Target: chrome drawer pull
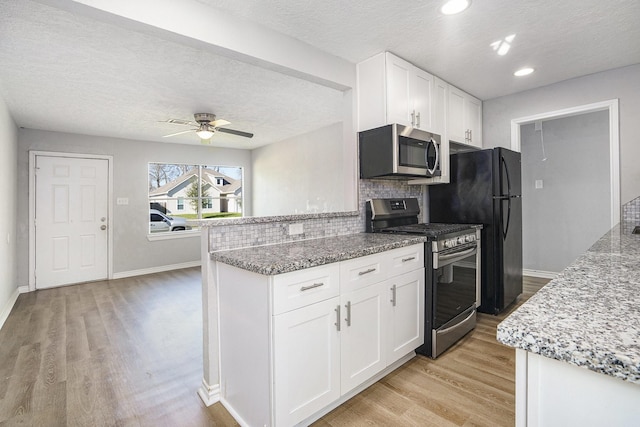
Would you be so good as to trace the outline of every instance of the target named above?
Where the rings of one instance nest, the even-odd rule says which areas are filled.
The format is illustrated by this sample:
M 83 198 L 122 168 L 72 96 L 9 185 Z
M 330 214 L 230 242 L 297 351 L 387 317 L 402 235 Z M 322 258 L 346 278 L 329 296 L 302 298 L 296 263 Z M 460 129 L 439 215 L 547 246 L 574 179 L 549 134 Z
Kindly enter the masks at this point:
M 339 304 L 334 311 L 336 311 L 336 323 L 334 323 L 338 332 L 341 330 L 341 318 L 340 311 L 341 307 Z
M 351 303 L 349 300 L 345 305 L 347 312 L 345 320 L 348 327 L 352 326 L 351 325 Z
M 392 296 L 391 300 L 392 306 L 396 306 L 397 289 L 397 285 L 394 284 L 392 288 L 389 289 L 392 291 Z
M 376 268 L 370 268 L 370 269 L 363 271 L 359 272 L 358 275 L 361 276 L 366 274 L 371 273 L 376 271 Z
M 315 283 L 311 285 L 306 286 L 302 286 L 300 289 L 300 291 L 305 291 L 319 287 L 323 286 L 325 284 L 322 282 L 318 283 Z
M 417 259 L 415 258 L 417 257 L 413 256 L 411 257 L 410 257 L 402 259 L 402 262 L 407 262 L 413 260 Z

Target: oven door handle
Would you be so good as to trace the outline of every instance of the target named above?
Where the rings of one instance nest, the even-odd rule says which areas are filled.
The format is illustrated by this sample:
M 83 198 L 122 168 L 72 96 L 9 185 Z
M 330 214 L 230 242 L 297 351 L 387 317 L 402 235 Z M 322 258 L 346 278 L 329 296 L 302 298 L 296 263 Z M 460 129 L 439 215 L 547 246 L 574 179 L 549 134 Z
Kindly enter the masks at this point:
M 434 253 L 434 268 L 438 268 L 445 265 L 453 263 L 466 257 L 472 254 L 477 253 L 477 245 L 471 248 L 463 251 L 457 252 L 450 254 L 441 255 L 437 253 Z
M 463 324 L 473 317 L 476 313 L 475 307 L 470 314 L 463 320 L 456 324 L 451 326 L 448 328 L 436 331 L 440 334 L 445 334 L 450 331 L 457 328 L 458 327 L 462 324 Z

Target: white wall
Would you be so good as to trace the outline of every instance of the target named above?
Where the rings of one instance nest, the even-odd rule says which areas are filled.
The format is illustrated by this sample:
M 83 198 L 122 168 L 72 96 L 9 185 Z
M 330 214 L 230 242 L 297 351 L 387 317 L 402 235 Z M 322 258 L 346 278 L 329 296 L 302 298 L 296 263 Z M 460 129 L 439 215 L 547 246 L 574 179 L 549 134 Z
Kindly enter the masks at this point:
M 113 273 L 119 275 L 173 265 L 200 261 L 200 233 L 196 233 L 194 237 L 155 241 L 147 240 L 148 222 L 148 162 L 154 162 L 240 166 L 245 168 L 245 179 L 250 180 L 250 152 L 246 150 L 225 149 L 206 146 L 163 143 L 81 135 L 26 129 L 20 129 L 18 133 L 18 177 L 17 181 L 18 197 L 18 219 L 17 224 L 19 237 L 17 242 L 18 266 L 17 278 L 20 285 L 28 285 L 28 155 L 29 150 L 109 155 L 113 156 L 113 217 L 111 223 L 113 234 Z M 129 199 L 129 205 L 124 206 L 114 204 L 118 197 Z
M 17 263 L 16 246 L 17 196 L 17 135 L 18 131 L 3 99 L 0 97 L 0 148 L 2 155 L 0 155 L 0 194 L 4 195 L 0 206 L 0 326 L 4 323 L 18 295 L 18 283 L 16 275 Z
M 346 210 L 344 188 L 345 173 L 343 169 L 344 163 L 342 157 L 335 154 L 343 152 L 343 123 L 337 123 L 309 133 L 252 150 L 252 163 L 253 179 L 252 186 L 253 216 L 289 215 L 293 214 L 342 211 Z
M 640 157 L 640 145 L 639 141 L 640 129 L 640 64 L 630 66 L 569 80 L 544 87 L 489 100 L 483 102 L 483 139 L 485 147 L 501 146 L 510 147 L 510 125 L 512 119 L 613 99 L 619 99 L 621 176 L 621 205 L 640 196 L 640 167 L 637 162 Z
M 610 208 L 611 190 L 609 180 L 609 120 L 607 111 L 600 111 L 542 122 L 542 131 L 536 131 L 533 123 L 521 127 L 523 219 L 523 265 L 525 269 L 559 273 L 597 241 L 611 227 Z M 541 181 L 542 188 L 535 188 L 536 179 Z M 544 157 L 543 155 L 541 133 L 544 137 Z

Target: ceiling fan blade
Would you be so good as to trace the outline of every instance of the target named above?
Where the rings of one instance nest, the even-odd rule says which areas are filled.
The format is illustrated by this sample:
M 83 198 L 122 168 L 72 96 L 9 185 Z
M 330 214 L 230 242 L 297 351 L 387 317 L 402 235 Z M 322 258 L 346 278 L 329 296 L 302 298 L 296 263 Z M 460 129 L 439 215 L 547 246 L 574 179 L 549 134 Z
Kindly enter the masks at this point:
M 188 130 L 179 132 L 166 135 L 163 136 L 163 138 L 175 136 L 187 133 L 193 132 L 196 130 L 194 129 L 190 129 L 192 130 Z
M 194 122 L 180 119 L 166 119 L 168 120 L 158 121 L 161 123 L 168 123 L 181 125 L 194 126 L 198 126 L 198 124 Z
M 222 128 L 217 128 L 216 131 L 219 132 L 231 134 L 248 138 L 251 138 L 255 135 L 252 133 L 250 133 L 242 131 L 230 129 Z
M 222 119 L 218 119 L 214 121 L 209 123 L 209 125 L 215 127 L 215 128 L 231 124 L 229 121 Z

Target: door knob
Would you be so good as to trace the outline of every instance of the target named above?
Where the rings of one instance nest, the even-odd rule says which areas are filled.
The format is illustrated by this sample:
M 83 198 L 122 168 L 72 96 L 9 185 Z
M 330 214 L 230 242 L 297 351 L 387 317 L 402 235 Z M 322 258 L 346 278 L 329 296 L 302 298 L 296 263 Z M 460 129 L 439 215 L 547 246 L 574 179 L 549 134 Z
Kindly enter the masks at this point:
M 107 226 L 106 228 L 106 225 L 103 225 L 99 228 L 102 230 L 106 230 Z

